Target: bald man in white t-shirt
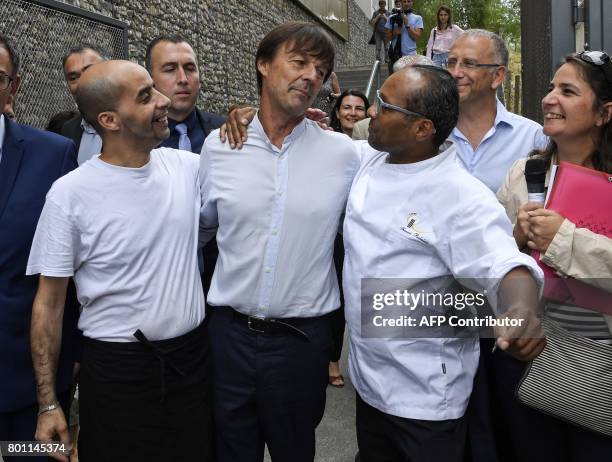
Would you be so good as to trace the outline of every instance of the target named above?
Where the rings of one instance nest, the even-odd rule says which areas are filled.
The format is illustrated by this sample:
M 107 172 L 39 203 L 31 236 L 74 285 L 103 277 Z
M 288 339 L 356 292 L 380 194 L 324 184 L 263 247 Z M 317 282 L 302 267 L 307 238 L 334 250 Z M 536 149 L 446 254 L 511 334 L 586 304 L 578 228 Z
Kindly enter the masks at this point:
M 69 443 L 65 417 L 57 404 L 54 379 L 65 291 L 69 277 L 74 277 L 82 312 L 79 325 L 85 337 L 80 376 L 80 414 L 79 457 L 89 461 L 116 460 L 116 453 L 123 460 L 187 460 L 197 453 L 200 460 L 211 460 L 210 431 L 211 427 L 207 340 L 203 327 L 204 299 L 197 263 L 197 250 L 200 197 L 198 157 L 190 152 L 155 147 L 168 136 L 168 98 L 157 91 L 146 69 L 126 61 L 108 61 L 91 66 L 81 77 L 76 99 L 84 118 L 103 136 L 103 152 L 56 182 L 49 191 L 32 246 L 27 273 L 41 275 L 32 315 L 32 350 L 40 409 L 36 439 L 43 441 L 58 440 Z

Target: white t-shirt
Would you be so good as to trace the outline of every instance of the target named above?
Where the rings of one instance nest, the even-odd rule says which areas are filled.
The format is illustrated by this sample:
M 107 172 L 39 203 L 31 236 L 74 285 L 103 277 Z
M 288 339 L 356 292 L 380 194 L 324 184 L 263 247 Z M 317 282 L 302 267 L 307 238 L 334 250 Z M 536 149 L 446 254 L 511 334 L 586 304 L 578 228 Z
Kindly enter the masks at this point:
M 134 342 L 133 334 L 138 328 L 151 340 L 167 339 L 182 335 L 198 326 L 204 320 L 204 298 L 197 263 L 197 249 L 199 214 L 201 204 L 198 155 L 167 148 L 152 150 L 150 161 L 142 168 L 128 168 L 111 165 L 95 157 L 55 182 L 48 194 L 35 234 L 26 273 L 58 277 L 74 276 L 79 301 L 83 307 L 78 326 L 87 337 L 103 341 Z

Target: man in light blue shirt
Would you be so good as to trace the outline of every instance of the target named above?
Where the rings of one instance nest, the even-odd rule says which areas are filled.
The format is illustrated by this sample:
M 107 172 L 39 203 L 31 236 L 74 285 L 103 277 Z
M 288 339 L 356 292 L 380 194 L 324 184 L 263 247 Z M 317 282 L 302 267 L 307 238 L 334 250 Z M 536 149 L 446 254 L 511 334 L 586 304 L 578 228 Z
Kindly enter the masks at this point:
M 488 31 L 473 29 L 464 32 L 454 43 L 449 53 L 448 69 L 455 79 L 459 90 L 460 106 L 458 123 L 448 138 L 455 143 L 460 158 L 469 172 L 484 183 L 496 194 L 513 162 L 526 156 L 533 150 L 546 147 L 547 139 L 538 123 L 508 111 L 496 97 L 497 90 L 503 83 L 507 70 L 509 55 L 508 50 L 503 40 L 497 35 Z
M 202 206 L 202 225 L 207 229 L 218 227 L 217 236 L 219 254 L 207 300 L 211 306 L 209 328 L 212 359 L 217 462 L 254 462 L 263 460 L 264 444 L 268 447 L 272 461 L 313 462 L 315 453 L 315 430 L 323 415 L 332 342 L 330 313 L 340 306 L 338 284 L 333 262 L 334 241 L 358 162 L 351 139 L 345 135 L 322 130 L 304 115 L 324 81 L 332 73 L 334 58 L 333 42 L 319 26 L 294 22 L 278 26 L 264 37 L 257 50 L 256 62 L 261 104 L 241 151 L 234 152 L 214 133 L 205 140 L 201 154 L 201 180 L 205 201 Z
M 459 92 L 459 115 L 457 124 L 448 138 L 454 142 L 459 157 L 468 171 L 482 182 L 494 193 L 500 188 L 508 171 L 517 160 L 526 157 L 532 150 L 546 147 L 547 139 L 538 123 L 508 111 L 496 97 L 497 90 L 502 84 L 506 74 L 509 58 L 508 50 L 502 38 L 489 31 L 474 29 L 464 31 L 453 44 L 449 52 L 448 69 L 455 79 Z M 492 342 L 488 339 L 482 339 L 480 365 L 474 381 L 474 389 L 468 409 L 468 437 L 471 462 L 497 462 L 496 436 L 492 433 L 494 426 L 490 419 L 492 398 L 489 394 L 488 371 L 492 366 Z M 522 366 L 506 355 L 498 351 L 497 356 L 503 356 L 516 363 L 518 368 Z M 515 400 L 511 395 L 508 400 Z
M 384 26 L 387 31 L 387 37 L 391 42 L 391 47 L 395 47 L 398 40 L 401 40 L 401 56 L 411 55 L 416 54 L 416 42 L 419 38 L 423 30 L 423 20 L 421 16 L 412 12 L 413 0 L 402 0 L 402 12 L 391 15 Z

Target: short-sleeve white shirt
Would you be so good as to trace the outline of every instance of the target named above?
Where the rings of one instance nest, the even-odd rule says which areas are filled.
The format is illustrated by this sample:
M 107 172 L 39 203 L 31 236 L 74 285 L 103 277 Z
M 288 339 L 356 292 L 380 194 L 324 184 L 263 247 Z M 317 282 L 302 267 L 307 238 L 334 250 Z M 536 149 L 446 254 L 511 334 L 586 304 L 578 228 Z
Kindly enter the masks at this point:
M 133 334 L 138 328 L 151 340 L 167 339 L 182 335 L 198 326 L 204 320 L 204 298 L 197 263 L 197 249 L 199 214 L 201 204 L 198 155 L 167 148 L 152 150 L 149 163 L 140 168 L 128 168 L 111 165 L 96 156 L 54 183 L 46 198 L 46 202 L 37 227 L 26 273 L 57 277 L 74 276 L 78 297 L 83 309 L 78 325 L 86 337 L 103 341 L 134 342 Z

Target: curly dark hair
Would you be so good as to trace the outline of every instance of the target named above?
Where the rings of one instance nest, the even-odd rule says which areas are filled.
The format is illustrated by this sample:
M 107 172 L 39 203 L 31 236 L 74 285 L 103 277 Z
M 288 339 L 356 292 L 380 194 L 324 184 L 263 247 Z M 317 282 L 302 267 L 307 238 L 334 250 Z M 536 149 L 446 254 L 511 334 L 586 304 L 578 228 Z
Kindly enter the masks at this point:
M 370 105 L 367 96 L 359 90 L 352 89 L 348 89 L 341 93 L 341 95 L 336 99 L 336 103 L 331 111 L 330 118 L 330 127 L 334 129 L 334 131 L 339 132 L 343 132 L 337 113 L 342 105 L 343 99 L 347 96 L 354 96 L 358 97 L 362 99 L 364 103 L 366 114 Z
M 565 57 L 563 64 L 568 64 L 575 66 L 581 76 L 590 86 L 596 97 L 593 109 L 596 111 L 602 111 L 604 104 L 612 102 L 612 82 L 608 82 L 604 71 L 601 67 L 590 64 L 582 60 L 578 54 L 571 54 Z M 612 173 L 612 121 L 608 121 L 601 129 L 601 134 L 598 145 L 593 153 L 591 158 L 594 169 L 600 171 L 608 173 Z M 546 162 L 547 168 L 550 168 L 553 156 L 557 153 L 558 149 L 557 144 L 551 139 L 549 144 L 545 150 L 535 150 L 530 153 L 530 156 L 542 157 Z M 606 66 L 612 66 L 612 63 L 607 63 Z

